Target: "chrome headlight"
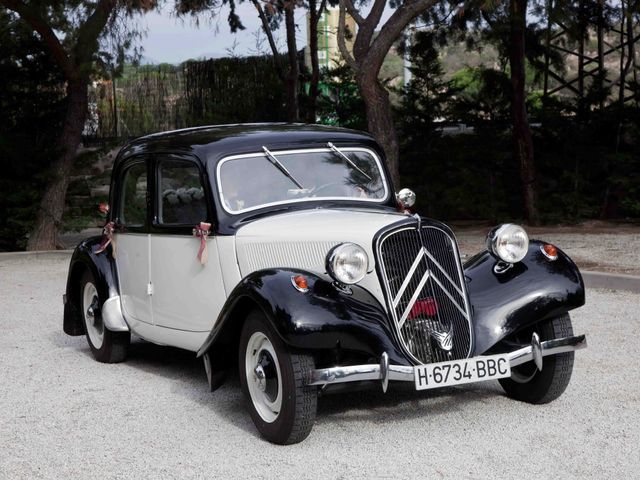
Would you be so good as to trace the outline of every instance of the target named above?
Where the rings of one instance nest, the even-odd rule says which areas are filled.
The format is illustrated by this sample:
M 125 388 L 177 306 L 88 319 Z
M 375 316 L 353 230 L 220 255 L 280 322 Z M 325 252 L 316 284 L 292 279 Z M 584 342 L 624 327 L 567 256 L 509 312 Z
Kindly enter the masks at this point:
M 487 237 L 487 249 L 494 255 L 506 262 L 511 263 L 515 263 L 524 259 L 528 251 L 529 241 L 528 235 L 522 227 L 512 224 L 504 224 L 497 227 L 490 232 Z
M 327 256 L 326 263 L 327 271 L 336 282 L 347 285 L 356 283 L 363 279 L 368 269 L 369 260 L 367 254 L 363 248 L 356 244 L 352 243 L 343 243 L 331 249 Z

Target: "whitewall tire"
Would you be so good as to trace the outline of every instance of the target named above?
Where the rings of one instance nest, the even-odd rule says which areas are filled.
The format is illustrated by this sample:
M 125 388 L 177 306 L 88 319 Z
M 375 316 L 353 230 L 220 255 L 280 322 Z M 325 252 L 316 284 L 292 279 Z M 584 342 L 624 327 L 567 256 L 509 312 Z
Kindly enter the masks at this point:
M 239 348 L 239 370 L 241 386 L 246 397 L 249 411 L 253 421 L 261 435 L 271 442 L 279 444 L 291 444 L 300 442 L 308 436 L 315 421 L 317 406 L 317 387 L 305 385 L 311 371 L 316 367 L 311 356 L 289 352 L 262 312 L 256 310 L 249 314 L 242 329 Z

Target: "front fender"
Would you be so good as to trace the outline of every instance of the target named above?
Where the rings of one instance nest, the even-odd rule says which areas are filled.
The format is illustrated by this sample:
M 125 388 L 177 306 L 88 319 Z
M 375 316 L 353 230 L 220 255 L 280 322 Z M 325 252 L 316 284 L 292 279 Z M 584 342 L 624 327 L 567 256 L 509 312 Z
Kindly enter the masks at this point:
M 494 268 L 497 261 L 488 251 L 481 252 L 469 260 L 464 267 L 474 324 L 475 342 L 474 355 L 480 355 L 486 352 L 502 339 L 517 331 L 541 320 L 553 317 L 584 305 L 585 301 L 585 293 L 583 280 L 577 267 L 565 253 L 558 249 L 558 258 L 554 261 L 549 260 L 541 251 L 542 242 L 531 240 L 526 258 L 503 273 L 495 273 Z
M 64 312 L 63 331 L 69 335 L 84 335 L 84 327 L 82 317 L 78 308 L 79 303 L 80 285 L 83 273 L 88 270 L 93 274 L 100 297 L 106 299 L 119 295 L 115 262 L 111 254 L 111 247 L 105 252 L 99 254 L 95 253 L 102 240 L 102 236 L 95 236 L 82 241 L 74 250 L 70 263 L 64 300 Z
M 386 312 L 376 299 L 365 289 L 356 285 L 351 287 L 352 294 L 347 294 L 336 289 L 331 282 L 311 273 L 293 269 L 269 269 L 252 273 L 243 279 L 230 295 L 212 331 L 198 353 L 201 357 L 225 338 L 225 331 L 239 328 L 239 324 L 245 319 L 234 315 L 240 303 L 248 299 L 259 306 L 281 338 L 289 347 L 300 350 L 322 350 L 341 349 L 358 352 L 376 359 L 386 351 L 391 362 L 400 365 L 411 365 L 395 344 Z M 302 293 L 292 286 L 292 277 L 299 274 L 307 278 L 309 291 Z

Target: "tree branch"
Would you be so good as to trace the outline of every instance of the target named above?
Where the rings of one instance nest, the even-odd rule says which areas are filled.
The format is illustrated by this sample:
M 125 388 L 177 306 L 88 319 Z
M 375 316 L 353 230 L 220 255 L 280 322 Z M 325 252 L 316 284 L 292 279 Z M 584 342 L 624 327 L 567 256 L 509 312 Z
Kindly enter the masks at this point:
M 77 39 L 73 49 L 75 58 L 75 62 L 78 66 L 92 61 L 95 54 L 99 47 L 98 39 L 109 19 L 117 3 L 117 0 L 99 0 L 98 4 L 93 12 L 78 29 Z
M 435 4 L 437 0 L 406 0 L 403 4 L 399 6 L 385 23 L 377 36 L 366 53 L 366 63 L 378 73 L 386 56 L 393 44 L 399 37 L 408 24 L 418 16 L 430 7 Z
M 345 6 L 347 11 L 357 24 L 360 25 L 364 24 L 365 20 L 360 14 L 358 9 L 354 6 L 352 0 L 344 0 Z
M 346 43 L 345 39 L 346 31 L 346 19 L 345 21 L 346 13 L 345 0 L 340 0 L 339 7 L 339 17 L 338 32 L 337 41 L 340 52 L 342 56 L 346 62 L 354 72 L 358 72 L 358 66 L 355 61 L 348 49 Z
M 72 79 L 76 74 L 71 61 L 68 56 L 60 41 L 51 28 L 36 10 L 25 4 L 19 0 L 0 0 L 0 5 L 2 5 L 18 14 L 22 20 L 26 22 L 35 32 L 37 32 L 55 60 L 67 80 Z
M 263 9 L 258 0 L 251 0 L 257 11 L 262 24 L 262 28 L 267 38 L 272 52 L 274 65 L 276 69 L 277 76 L 283 82 L 285 78 L 284 71 L 280 62 L 279 61 L 279 53 L 267 17 Z
M 317 28 L 317 26 L 319 22 L 320 17 L 322 14 L 326 7 L 326 0 L 322 0 L 316 13 L 313 18 L 314 18 L 314 28 L 318 29 Z
M 359 29 L 355 40 L 353 49 L 355 58 L 358 59 L 366 54 L 371 44 L 376 28 L 378 25 L 387 3 L 387 0 L 375 0 L 372 8 L 368 16 L 364 20 Z

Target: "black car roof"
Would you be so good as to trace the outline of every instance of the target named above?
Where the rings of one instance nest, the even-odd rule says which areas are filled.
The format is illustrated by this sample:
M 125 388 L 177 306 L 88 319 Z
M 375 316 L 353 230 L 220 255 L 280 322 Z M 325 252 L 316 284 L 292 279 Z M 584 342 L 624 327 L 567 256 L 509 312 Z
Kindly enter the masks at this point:
M 320 125 L 279 123 L 264 123 L 260 124 L 241 124 L 198 127 L 147 135 L 133 140 L 122 149 L 118 157 L 117 163 L 133 155 L 144 153 L 163 152 L 193 153 L 203 162 L 212 159 L 218 160 L 229 155 L 261 151 L 263 146 L 274 150 L 281 149 L 308 148 L 314 146 L 325 146 L 329 141 L 338 145 L 365 145 L 382 155 L 381 149 L 369 134 L 349 129 Z

